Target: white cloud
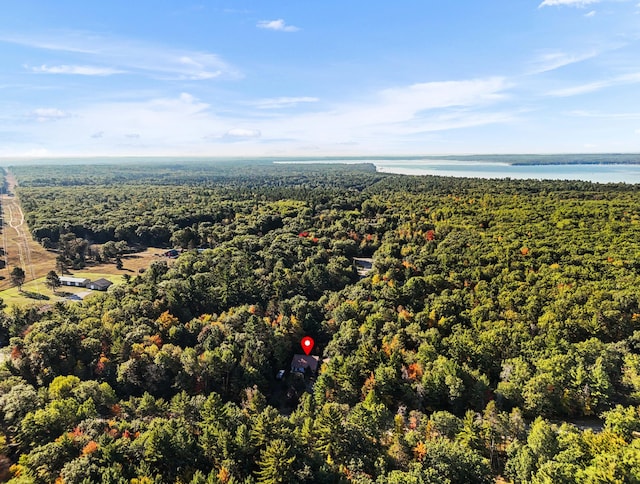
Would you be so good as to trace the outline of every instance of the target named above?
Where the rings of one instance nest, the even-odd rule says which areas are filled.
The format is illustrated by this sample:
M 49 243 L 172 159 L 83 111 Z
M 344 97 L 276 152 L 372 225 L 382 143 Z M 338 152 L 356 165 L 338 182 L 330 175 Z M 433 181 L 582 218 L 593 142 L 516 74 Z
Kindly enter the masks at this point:
M 61 119 L 69 117 L 69 114 L 62 110 L 54 108 L 38 108 L 33 111 L 29 116 L 35 119 L 39 122 L 55 121 Z
M 399 88 L 386 89 L 380 92 L 380 96 L 382 103 L 392 110 L 405 116 L 410 113 L 415 114 L 421 111 L 433 109 L 457 106 L 468 106 L 488 103 L 504 98 L 503 91 L 508 87 L 505 79 L 500 77 L 459 81 L 449 81 L 421 83 Z
M 274 138 L 299 140 L 307 144 L 326 144 L 329 139 L 334 145 L 346 142 L 362 142 L 372 149 L 381 144 L 387 145 L 390 139 L 396 140 L 426 132 L 433 132 L 503 122 L 513 118 L 510 114 L 485 112 L 486 107 L 507 98 L 506 90 L 511 86 L 503 77 L 454 81 L 430 82 L 386 89 L 375 93 L 362 102 L 336 105 L 326 110 L 287 116 L 286 121 L 276 115 L 271 119 L 254 120 L 256 127 Z
M 587 118 L 608 119 L 619 119 L 623 120 L 628 119 L 640 119 L 640 112 L 614 113 L 608 113 L 596 112 L 584 110 L 575 110 L 565 113 L 570 116 Z
M 107 76 L 125 72 L 117 69 L 91 66 L 73 65 L 64 65 L 50 66 L 43 64 L 44 65 L 32 67 L 25 65 L 27 69 L 37 73 L 59 74 L 83 75 L 88 76 Z
M 237 128 L 227 129 L 223 134 L 209 134 L 202 137 L 203 140 L 221 142 L 234 142 L 254 140 L 260 138 L 262 134 L 259 129 Z
M 537 74 L 552 71 L 563 67 L 569 65 L 577 63 L 596 57 L 599 54 L 596 50 L 579 54 L 571 54 L 563 52 L 550 52 L 542 54 L 535 60 L 531 64 L 531 69 L 529 74 Z
M 319 101 L 319 99 L 315 97 L 303 97 L 283 97 L 263 99 L 251 104 L 260 109 L 278 109 L 292 107 L 302 103 L 315 103 Z
M 224 73 L 222 69 L 212 70 L 207 66 L 207 60 L 202 58 L 200 63 L 189 56 L 182 56 L 178 61 L 183 65 L 192 70 L 191 74 L 185 74 L 185 78 L 193 80 L 201 80 L 212 79 L 220 76 Z M 211 62 L 212 65 L 215 62 Z
M 260 138 L 261 134 L 260 130 L 255 129 L 237 128 L 228 130 L 223 137 L 225 139 L 231 139 L 238 140 L 245 139 Z
M 612 81 L 595 81 L 597 82 L 588 83 L 576 86 L 550 91 L 548 94 L 552 96 L 559 97 L 567 97 L 584 94 L 597 91 L 604 88 L 617 84 Z
M 547 94 L 557 97 L 567 97 L 584 94 L 619 85 L 632 84 L 640 82 L 640 72 L 636 73 L 628 74 L 605 80 L 597 81 L 576 86 L 551 91 Z
M 59 118 L 58 122 L 45 124 L 35 123 L 21 128 L 23 137 L 30 140 L 29 147 L 18 143 L 12 148 L 17 154 L 33 147 L 45 148 L 56 154 L 82 153 L 118 155 L 211 155 L 215 143 L 215 153 L 222 156 L 235 154 L 266 155 L 279 152 L 300 153 L 309 146 L 317 146 L 326 153 L 344 152 L 347 146 L 370 151 L 385 150 L 390 146 L 406 151 L 432 133 L 497 123 L 509 123 L 515 119 L 511 113 L 493 109 L 496 104 L 508 97 L 509 84 L 503 77 L 452 81 L 430 82 L 389 88 L 363 96 L 362 102 L 326 104 L 312 111 L 295 112 L 284 117 L 276 110 L 261 110 L 262 116 L 255 117 L 254 109 L 245 113 L 230 114 L 221 108 L 218 115 L 211 105 L 187 93 L 172 97 L 155 97 L 144 100 L 132 100 L 126 97 L 118 101 L 98 102 L 74 109 L 73 116 L 61 117 L 65 112 L 61 110 L 39 113 Z M 278 101 L 296 98 L 270 98 L 271 105 Z
M 20 154 L 19 156 L 22 157 L 30 158 L 34 157 L 34 158 L 51 156 L 52 153 L 47 149 L 43 148 L 34 148 Z
M 52 68 L 60 73 L 92 75 L 105 75 L 117 73 L 112 71 L 123 71 L 140 74 L 162 79 L 175 80 L 206 80 L 214 78 L 236 79 L 242 76 L 237 69 L 226 62 L 219 56 L 210 52 L 190 51 L 169 48 L 165 46 L 121 38 L 100 36 L 77 32 L 39 35 L 31 37 L 11 36 L 0 37 L 0 41 L 8 42 L 33 48 L 71 53 L 79 61 L 78 65 L 58 66 L 50 67 L 46 65 L 41 66 L 42 72 L 50 72 Z M 87 63 L 111 66 L 108 71 L 98 67 L 87 67 Z M 84 49 L 76 49 L 76 45 L 84 45 Z
M 508 112 L 472 112 L 462 110 L 422 119 L 417 119 L 400 127 L 395 134 L 398 136 L 412 136 L 427 133 L 437 132 L 481 126 L 491 124 L 508 123 L 513 122 L 516 118 L 515 114 Z
M 596 15 L 596 11 L 594 10 L 591 11 L 585 14 L 585 17 L 594 17 Z
M 46 50 L 61 51 L 82 54 L 94 54 L 98 53 L 93 48 L 87 47 L 85 42 L 86 37 L 79 33 L 67 35 L 70 38 L 59 39 L 36 37 L 27 38 L 22 35 L 15 35 L 7 34 L 0 36 L 0 41 Z M 81 48 L 78 45 L 86 45 Z
M 636 134 L 640 135 L 640 129 L 636 129 L 635 132 Z
M 599 3 L 600 0 L 544 0 L 538 7 L 551 6 L 564 6 L 583 7 L 590 4 Z
M 264 29 L 272 30 L 276 31 L 293 32 L 300 30 L 299 28 L 291 25 L 287 25 L 283 19 L 278 19 L 276 20 L 264 20 L 258 22 L 257 27 Z
M 13 151 L 19 153 L 35 146 L 45 148 L 55 154 L 88 153 L 121 155 L 132 154 L 150 154 L 154 155 L 192 153 L 206 144 L 201 140 L 206 134 L 215 131 L 225 133 L 236 122 L 221 120 L 210 111 L 210 106 L 186 92 L 178 96 L 167 98 L 159 97 L 136 101 L 128 100 L 105 102 L 96 102 L 73 109 L 73 115 L 69 115 L 61 109 L 41 108 L 30 113 L 30 118 L 57 122 L 24 124 L 19 127 L 22 138 L 29 141 L 28 147 L 16 141 Z

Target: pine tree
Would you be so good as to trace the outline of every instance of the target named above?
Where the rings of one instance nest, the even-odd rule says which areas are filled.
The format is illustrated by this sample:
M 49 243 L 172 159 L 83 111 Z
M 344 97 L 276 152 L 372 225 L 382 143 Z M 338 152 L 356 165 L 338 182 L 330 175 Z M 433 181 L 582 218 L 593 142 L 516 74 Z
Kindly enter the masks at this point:
M 339 404 L 333 403 L 328 403 L 324 405 L 315 422 L 316 439 L 315 448 L 322 454 L 326 456 L 327 462 L 332 463 L 343 455 L 348 448 L 348 432 L 344 421 L 345 413 Z
M 46 278 L 46 285 L 55 293 L 56 289 L 61 286 L 61 282 L 56 272 L 52 270 L 47 273 Z
M 266 484 L 287 483 L 292 482 L 293 476 L 293 472 L 292 465 L 295 460 L 295 456 L 289 456 L 290 448 L 282 439 L 275 439 L 268 444 L 266 448 L 262 452 L 258 462 L 259 470 L 255 473 L 258 481 L 256 482 Z

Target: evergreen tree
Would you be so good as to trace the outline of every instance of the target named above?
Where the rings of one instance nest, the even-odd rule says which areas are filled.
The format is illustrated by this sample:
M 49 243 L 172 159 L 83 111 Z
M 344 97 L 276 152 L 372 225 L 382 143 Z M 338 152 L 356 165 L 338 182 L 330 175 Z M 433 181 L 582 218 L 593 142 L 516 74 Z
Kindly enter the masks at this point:
M 52 270 L 49 272 L 46 277 L 46 285 L 55 293 L 57 288 L 61 286 L 61 282 L 56 272 Z
M 258 462 L 259 470 L 255 472 L 258 483 L 268 484 L 287 483 L 293 482 L 293 470 L 292 465 L 295 460 L 295 456 L 290 456 L 290 447 L 282 439 L 275 439 L 268 444 L 265 450 L 262 451 Z

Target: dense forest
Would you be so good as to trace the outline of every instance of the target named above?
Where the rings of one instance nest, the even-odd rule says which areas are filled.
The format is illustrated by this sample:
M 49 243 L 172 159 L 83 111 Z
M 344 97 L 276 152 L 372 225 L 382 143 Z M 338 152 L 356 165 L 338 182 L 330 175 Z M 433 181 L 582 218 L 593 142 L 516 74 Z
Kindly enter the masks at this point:
M 432 483 L 491 483 L 499 476 L 514 483 L 569 483 L 640 482 L 640 192 L 632 185 L 577 182 L 457 179 L 379 174 L 371 165 L 276 165 L 266 162 L 202 163 L 69 166 L 24 166 L 10 168 L 19 181 L 18 193 L 34 236 L 55 251 L 72 239 L 94 244 L 126 243 L 127 247 L 158 246 L 185 249 L 176 260 L 157 260 L 147 270 L 81 302 L 41 308 L 8 308 L 0 318 L 0 340 L 9 342 L 10 356 L 0 371 L 0 447 L 4 477 L 14 483 L 275 483 L 279 482 Z M 312 336 L 321 365 L 318 374 L 288 371 L 304 335 Z M 372 258 L 372 271 L 359 275 L 353 258 Z

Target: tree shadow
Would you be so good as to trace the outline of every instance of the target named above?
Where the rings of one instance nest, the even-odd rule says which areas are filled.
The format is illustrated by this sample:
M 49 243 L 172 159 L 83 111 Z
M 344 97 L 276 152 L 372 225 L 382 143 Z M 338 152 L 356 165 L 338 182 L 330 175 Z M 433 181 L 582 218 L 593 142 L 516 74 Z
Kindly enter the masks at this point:
M 38 300 L 48 300 L 51 298 L 50 297 L 44 294 L 39 293 L 31 291 L 23 291 L 25 290 L 21 291 L 22 295 L 28 298 Z

